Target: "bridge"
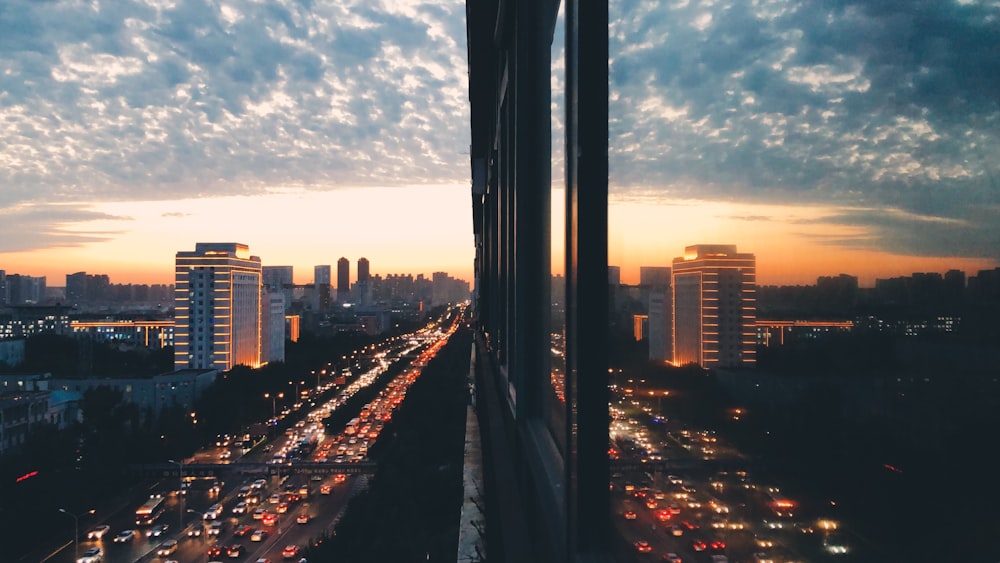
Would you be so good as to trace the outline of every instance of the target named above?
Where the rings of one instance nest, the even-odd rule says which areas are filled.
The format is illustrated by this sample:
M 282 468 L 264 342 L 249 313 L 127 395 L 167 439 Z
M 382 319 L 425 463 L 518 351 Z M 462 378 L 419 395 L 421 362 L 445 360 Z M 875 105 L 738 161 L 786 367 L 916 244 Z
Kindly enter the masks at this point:
M 193 463 L 180 465 L 175 463 L 132 464 L 126 468 L 128 472 L 147 477 L 173 478 L 186 477 L 218 477 L 234 473 L 250 475 L 324 475 L 343 474 L 347 475 L 374 474 L 378 465 L 370 460 L 351 463 L 325 462 L 297 462 L 278 464 L 259 462 L 214 463 Z
M 747 470 L 756 464 L 753 460 L 736 458 L 712 459 L 708 460 L 688 458 L 686 459 L 677 459 L 650 461 L 615 459 L 610 460 L 610 468 L 612 472 L 631 471 L 660 472 L 688 472 L 693 471 L 702 472 L 707 471 L 711 472 Z

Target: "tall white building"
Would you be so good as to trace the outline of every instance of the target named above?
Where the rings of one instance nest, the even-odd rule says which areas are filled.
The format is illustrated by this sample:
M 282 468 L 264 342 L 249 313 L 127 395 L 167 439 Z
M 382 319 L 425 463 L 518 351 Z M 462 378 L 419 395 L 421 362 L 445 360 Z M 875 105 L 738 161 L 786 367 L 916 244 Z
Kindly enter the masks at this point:
M 673 346 L 674 364 L 679 365 L 695 363 L 705 368 L 751 366 L 755 364 L 756 340 L 756 294 L 755 255 L 748 253 L 738 253 L 736 245 L 697 245 L 685 247 L 685 256 L 673 259 L 672 276 L 674 339 Z
M 175 369 L 214 369 L 225 371 L 237 365 L 259 367 L 262 362 L 261 326 L 262 270 L 260 258 L 250 255 L 248 245 L 236 243 L 197 243 L 194 251 L 177 252 L 175 271 Z
M 270 292 L 265 290 L 263 294 L 262 323 L 262 363 L 283 362 L 285 358 L 285 307 L 283 294 L 279 292 Z

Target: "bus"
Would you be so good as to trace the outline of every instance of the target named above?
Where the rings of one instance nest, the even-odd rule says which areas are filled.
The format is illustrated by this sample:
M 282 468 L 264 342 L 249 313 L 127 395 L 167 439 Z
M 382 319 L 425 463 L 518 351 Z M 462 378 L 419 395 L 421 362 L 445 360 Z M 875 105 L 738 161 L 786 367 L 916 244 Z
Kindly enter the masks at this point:
M 348 424 L 344 430 L 344 435 L 352 435 L 356 433 L 360 420 L 359 418 L 353 418 Z
M 152 525 L 163 512 L 164 508 L 164 498 L 160 495 L 151 495 L 149 499 L 141 506 L 136 511 L 136 525 L 141 526 Z

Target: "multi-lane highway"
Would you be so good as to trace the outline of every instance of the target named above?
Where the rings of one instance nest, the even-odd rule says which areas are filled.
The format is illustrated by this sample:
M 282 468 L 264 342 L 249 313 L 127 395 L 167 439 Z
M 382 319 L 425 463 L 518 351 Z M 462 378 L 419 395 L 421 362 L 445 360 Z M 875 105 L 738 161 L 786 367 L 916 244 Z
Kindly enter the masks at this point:
M 288 428 L 272 438 L 251 442 L 242 437 L 224 437 L 188 458 L 164 464 L 170 474 L 130 493 L 131 501 L 101 522 L 81 521 L 78 554 L 70 544 L 44 558 L 52 563 L 141 562 L 164 562 L 202 563 L 210 561 L 299 561 L 305 548 L 332 533 L 350 498 L 365 487 L 368 477 L 353 470 L 366 467 L 367 455 L 425 364 L 457 328 L 457 314 L 447 323 L 438 320 L 410 336 L 393 338 L 369 349 L 367 370 L 340 386 L 329 383 L 301 391 L 298 403 L 265 422 L 271 429 Z M 350 401 L 355 395 L 376 385 L 379 389 L 343 428 L 327 428 L 326 420 L 357 402 Z M 392 377 L 386 372 L 399 361 L 407 366 Z M 300 469 L 304 463 L 317 473 L 310 475 Z M 92 534 L 100 523 L 102 534 Z

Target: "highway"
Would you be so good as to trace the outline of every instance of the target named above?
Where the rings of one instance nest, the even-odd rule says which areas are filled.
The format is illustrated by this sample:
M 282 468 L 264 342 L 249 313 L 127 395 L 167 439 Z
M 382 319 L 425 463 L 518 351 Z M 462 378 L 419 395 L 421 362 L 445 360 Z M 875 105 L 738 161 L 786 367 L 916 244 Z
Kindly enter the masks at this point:
M 100 560 L 107 563 L 152 562 L 204 563 L 211 561 L 299 561 L 302 549 L 333 531 L 349 500 L 367 487 L 367 474 L 345 474 L 367 467 L 367 453 L 404 399 L 408 387 L 420 376 L 421 369 L 454 332 L 458 322 L 445 326 L 437 321 L 411 335 L 391 339 L 369 349 L 367 370 L 340 387 L 329 383 L 301 391 L 300 401 L 265 423 L 271 429 L 287 427 L 285 432 L 257 442 L 248 441 L 248 437 L 220 437 L 217 443 L 203 448 L 187 459 L 155 465 L 161 476 L 144 489 L 131 492 L 126 506 L 95 523 L 86 518 L 79 519 L 79 553 L 74 557 L 72 542 L 42 559 L 54 563 L 72 562 L 92 548 L 100 549 Z M 362 407 L 344 428 L 327 428 L 326 420 L 348 404 L 353 395 L 378 385 L 375 398 Z M 152 497 L 162 499 L 156 508 L 152 525 L 137 524 L 136 510 Z M 88 539 L 88 533 L 99 523 L 110 529 L 99 539 Z M 398 361 L 406 367 L 392 378 L 385 374 Z M 297 464 L 304 464 L 321 474 L 310 475 L 302 473 Z

